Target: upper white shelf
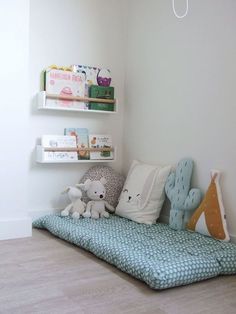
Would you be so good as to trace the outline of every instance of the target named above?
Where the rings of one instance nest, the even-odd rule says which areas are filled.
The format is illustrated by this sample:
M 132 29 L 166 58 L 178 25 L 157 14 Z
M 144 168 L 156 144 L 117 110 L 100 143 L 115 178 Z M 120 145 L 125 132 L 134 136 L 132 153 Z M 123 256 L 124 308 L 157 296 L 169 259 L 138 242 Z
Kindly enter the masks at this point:
M 117 100 L 101 99 L 82 97 L 59 96 L 57 95 L 48 94 L 44 91 L 42 91 L 37 94 L 37 97 L 38 109 L 43 110 L 47 110 L 68 111 L 79 112 L 94 113 L 113 114 L 117 113 Z M 72 107 L 51 105 L 48 102 L 49 99 L 53 99 L 64 100 L 68 101 L 69 100 L 81 102 L 96 102 L 101 103 L 114 104 L 114 111 L 97 110 L 83 109 L 78 108 L 71 106 Z

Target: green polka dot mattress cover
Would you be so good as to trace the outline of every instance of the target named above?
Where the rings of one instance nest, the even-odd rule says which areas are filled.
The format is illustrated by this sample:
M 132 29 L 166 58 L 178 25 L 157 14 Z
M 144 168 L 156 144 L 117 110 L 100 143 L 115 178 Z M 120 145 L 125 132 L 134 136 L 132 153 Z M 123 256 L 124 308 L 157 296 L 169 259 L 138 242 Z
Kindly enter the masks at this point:
M 90 218 L 74 219 L 70 217 L 62 217 L 59 215 L 47 215 L 36 220 L 32 225 L 36 228 L 46 229 L 56 236 L 91 252 L 98 257 L 115 266 L 121 270 L 146 283 L 153 289 L 164 289 L 178 286 L 185 285 L 221 275 L 231 275 L 236 274 L 236 244 L 223 242 L 199 234 L 186 231 L 176 231 L 171 229 L 168 225 L 161 223 L 150 225 L 140 224 L 111 214 L 109 219 L 103 218 L 96 220 Z

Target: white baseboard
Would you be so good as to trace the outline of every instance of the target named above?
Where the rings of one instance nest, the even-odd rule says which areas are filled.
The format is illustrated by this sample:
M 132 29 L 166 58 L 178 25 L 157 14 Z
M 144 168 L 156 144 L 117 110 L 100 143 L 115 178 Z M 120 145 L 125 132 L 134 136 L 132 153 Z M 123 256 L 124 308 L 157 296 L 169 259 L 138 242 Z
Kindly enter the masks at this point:
M 59 213 L 62 209 L 49 209 L 47 210 L 33 211 L 29 212 L 29 216 L 31 217 L 32 221 L 33 221 L 43 216 L 53 214 Z
M 0 219 L 0 240 L 16 239 L 17 238 L 31 237 L 32 235 L 32 221 L 30 217 L 26 216 L 25 217 L 9 218 Z

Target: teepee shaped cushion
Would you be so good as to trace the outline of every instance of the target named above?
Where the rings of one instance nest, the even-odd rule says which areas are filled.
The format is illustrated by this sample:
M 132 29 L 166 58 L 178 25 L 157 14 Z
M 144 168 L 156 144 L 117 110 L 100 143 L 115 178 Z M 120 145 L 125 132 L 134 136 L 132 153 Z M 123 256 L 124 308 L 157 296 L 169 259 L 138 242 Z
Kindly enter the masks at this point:
M 205 196 L 202 202 L 198 208 L 194 213 L 191 218 L 187 226 L 188 229 L 194 231 L 198 232 L 204 235 L 210 236 L 219 240 L 229 241 L 229 234 L 227 228 L 225 211 L 222 200 L 222 196 L 220 187 L 219 183 L 220 173 L 216 170 L 212 170 L 211 175 L 212 179 Z

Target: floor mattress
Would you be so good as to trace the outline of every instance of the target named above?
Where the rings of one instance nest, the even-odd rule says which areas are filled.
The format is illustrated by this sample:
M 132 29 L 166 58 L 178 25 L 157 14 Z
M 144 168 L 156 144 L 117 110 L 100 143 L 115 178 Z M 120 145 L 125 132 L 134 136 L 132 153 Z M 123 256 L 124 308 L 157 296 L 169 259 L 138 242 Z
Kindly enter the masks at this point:
M 101 218 L 97 220 L 89 218 L 75 219 L 58 215 L 48 215 L 34 221 L 33 226 L 37 228 L 41 228 L 46 229 L 56 236 L 76 245 L 95 254 L 98 257 L 115 266 L 121 270 L 145 282 L 153 289 L 164 289 L 196 282 L 221 275 L 229 275 L 236 274 L 236 245 L 231 243 L 224 243 L 205 236 L 187 231 L 176 231 L 171 229 L 168 225 L 160 223 L 153 225 L 140 224 L 111 214 L 109 219 Z

